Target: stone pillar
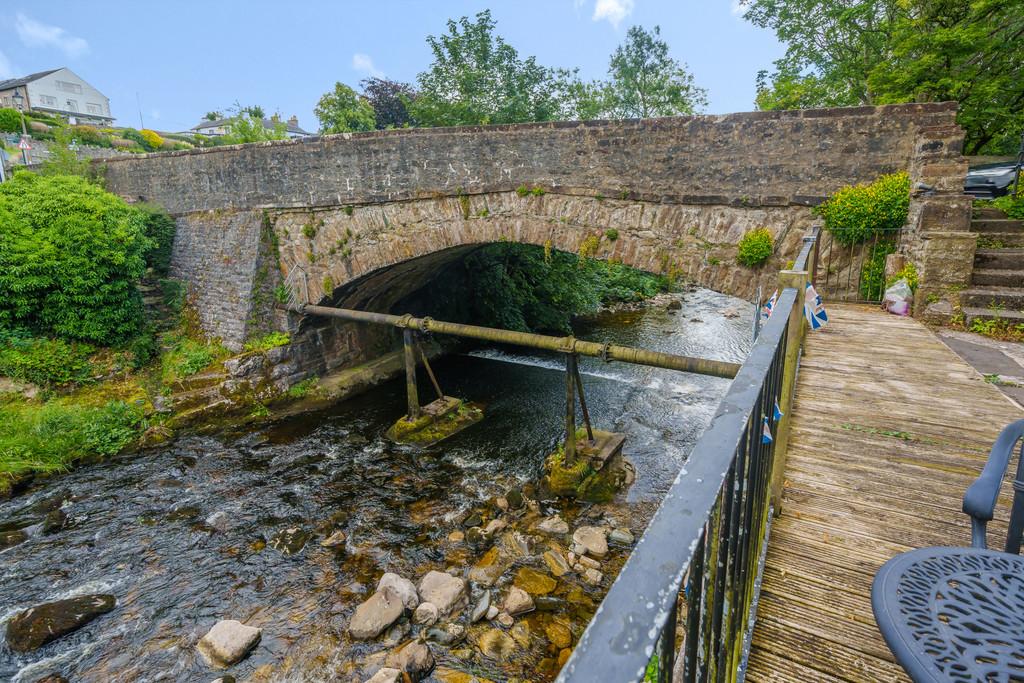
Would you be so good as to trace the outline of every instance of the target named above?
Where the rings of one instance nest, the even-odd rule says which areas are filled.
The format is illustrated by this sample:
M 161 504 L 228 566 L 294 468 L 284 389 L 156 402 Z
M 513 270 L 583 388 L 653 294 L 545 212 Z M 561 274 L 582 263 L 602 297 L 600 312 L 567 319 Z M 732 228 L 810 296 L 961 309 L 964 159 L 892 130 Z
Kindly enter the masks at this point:
M 900 245 L 900 255 L 916 266 L 919 281 L 914 303 L 914 315 L 939 323 L 947 322 L 958 302 L 958 292 L 970 285 L 973 267 L 976 236 L 970 232 L 972 200 L 962 192 L 968 162 L 962 157 L 963 131 L 958 125 L 923 127 L 918 133 L 910 169 L 911 199 L 909 214 Z

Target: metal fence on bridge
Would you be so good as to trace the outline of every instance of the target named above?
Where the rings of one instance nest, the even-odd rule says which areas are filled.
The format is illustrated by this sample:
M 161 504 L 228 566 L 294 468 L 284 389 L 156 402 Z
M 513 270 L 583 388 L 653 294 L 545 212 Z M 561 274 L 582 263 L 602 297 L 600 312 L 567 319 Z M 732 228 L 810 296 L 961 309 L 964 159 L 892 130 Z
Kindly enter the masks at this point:
M 559 676 L 559 683 L 628 682 L 653 678 L 657 681 L 742 681 L 745 671 L 773 508 L 778 503 L 795 376 L 805 327 L 803 314 L 804 288 L 817 260 L 817 229 L 806 238 L 793 270 L 780 273 L 780 293 L 772 314 L 718 409 L 611 588 Z

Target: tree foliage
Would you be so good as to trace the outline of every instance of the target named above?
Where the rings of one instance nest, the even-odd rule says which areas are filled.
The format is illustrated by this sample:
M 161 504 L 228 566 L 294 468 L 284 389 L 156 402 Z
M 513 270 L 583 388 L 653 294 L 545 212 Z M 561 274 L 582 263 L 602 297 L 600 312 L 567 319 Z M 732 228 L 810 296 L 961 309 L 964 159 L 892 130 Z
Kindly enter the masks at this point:
M 79 159 L 77 152 L 71 148 L 72 132 L 65 128 L 57 128 L 54 133 L 54 140 L 49 149 L 50 156 L 42 163 L 41 174 L 49 176 L 59 175 L 88 177 L 90 162 L 86 159 Z
M 376 122 L 374 109 L 366 99 L 360 96 L 350 87 L 340 82 L 336 82 L 333 90 L 323 95 L 315 107 L 314 111 L 320 123 L 320 132 L 328 134 L 335 133 L 364 131 L 373 130 Z
M 488 9 L 477 14 L 474 20 L 465 17 L 447 22 L 447 32 L 439 36 L 428 36 L 427 40 L 433 54 L 433 64 L 418 76 L 419 94 L 409 105 L 409 110 L 417 124 L 423 126 L 445 126 L 491 124 L 552 120 L 558 118 L 563 109 L 559 89 L 561 72 L 539 65 L 534 57 L 521 58 L 516 50 L 495 33 L 496 25 Z
M 380 129 L 399 128 L 411 126 L 413 122 L 409 110 L 409 105 L 416 97 L 416 91 L 410 84 L 378 78 L 371 78 L 361 81 L 365 100 L 369 103 L 374 113 L 375 119 L 375 128 Z
M 44 177 L 22 171 L 0 187 L 0 327 L 25 328 L 48 335 L 107 344 L 128 338 L 139 329 L 142 313 L 141 299 L 135 283 L 145 270 L 145 254 L 151 243 L 145 236 L 143 214 L 115 196 L 77 176 Z
M 277 118 L 269 120 L 270 126 L 267 125 L 268 120 L 264 119 L 262 108 L 257 106 L 243 107 L 236 106 L 233 114 L 228 120 L 225 126 L 227 132 L 221 139 L 222 144 L 239 144 L 275 140 L 282 140 L 287 138 L 287 125 Z
M 21 133 L 21 114 L 18 110 L 11 108 L 0 108 L 0 132 L 17 133 Z
M 776 61 L 774 73 L 758 73 L 757 106 L 762 109 L 953 100 L 960 104 L 959 121 L 966 130 L 966 153 L 1006 153 L 1015 150 L 1024 122 L 1024 10 L 1020 0 L 744 0 L 746 18 L 759 26 L 772 29 L 787 48 L 786 56 Z

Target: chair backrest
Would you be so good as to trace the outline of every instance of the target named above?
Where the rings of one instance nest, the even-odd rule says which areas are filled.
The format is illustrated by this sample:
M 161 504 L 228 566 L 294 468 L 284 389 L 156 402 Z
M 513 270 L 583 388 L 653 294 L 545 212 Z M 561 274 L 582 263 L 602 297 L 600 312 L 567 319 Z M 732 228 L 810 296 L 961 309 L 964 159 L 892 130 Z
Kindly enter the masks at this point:
M 1001 483 L 1009 466 L 1014 451 L 1018 450 L 1018 463 L 1013 483 L 1014 495 L 1011 509 L 1008 534 L 1004 550 L 1009 553 L 1019 554 L 1024 533 L 1024 420 L 1020 420 L 1005 427 L 991 449 L 989 458 L 980 476 L 966 491 L 963 502 L 963 511 L 972 517 L 972 546 L 986 548 L 986 525 L 993 517 Z

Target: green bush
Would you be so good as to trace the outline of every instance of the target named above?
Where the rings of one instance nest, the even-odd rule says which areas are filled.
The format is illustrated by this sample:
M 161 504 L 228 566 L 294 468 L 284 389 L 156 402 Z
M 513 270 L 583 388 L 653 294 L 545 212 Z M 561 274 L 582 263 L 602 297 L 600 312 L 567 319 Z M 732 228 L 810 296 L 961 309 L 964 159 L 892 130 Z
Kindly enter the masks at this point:
M 17 133 L 22 133 L 21 121 L 22 120 L 20 112 L 12 108 L 0 108 L 0 132 Z
M 144 215 L 113 195 L 77 176 L 41 176 L 21 171 L 0 187 L 0 326 L 31 328 L 36 334 L 111 344 L 130 338 L 138 331 L 142 318 L 142 302 L 135 283 L 145 270 L 144 255 L 151 245 L 144 234 Z
M 172 348 L 162 355 L 162 380 L 164 384 L 171 385 L 177 380 L 191 376 L 205 369 L 217 360 L 226 358 L 230 355 L 229 351 L 217 342 L 206 342 L 182 336 L 172 340 Z
M 45 386 L 62 385 L 86 381 L 90 377 L 91 367 L 89 356 L 95 349 L 88 344 L 70 343 L 57 339 L 36 338 L 23 334 L 0 330 L 0 375 Z
M 144 234 L 151 243 L 145 254 L 146 265 L 160 275 L 165 275 L 169 272 L 171 260 L 173 244 L 176 231 L 176 223 L 164 210 L 158 207 L 142 205 L 138 207 L 144 214 Z
M 70 128 L 71 137 L 80 144 L 89 145 L 108 148 L 112 146 L 111 137 L 93 126 L 85 125 L 78 125 Z
M 115 455 L 135 438 L 143 425 L 141 408 L 118 401 L 112 401 L 100 407 L 69 405 L 54 400 L 41 406 L 18 402 L 0 406 L 0 474 L 15 476 L 32 471 L 53 471 L 65 469 L 73 460 L 92 455 Z
M 1015 196 L 1009 194 L 991 201 L 991 205 L 1003 211 L 1009 218 L 1021 220 L 1024 219 L 1024 189 Z
M 847 247 L 858 244 L 878 234 L 890 233 L 901 228 L 906 221 L 909 208 L 909 177 L 907 173 L 901 172 L 882 176 L 872 183 L 841 188 L 815 209 L 816 213 L 824 218 L 826 228 L 837 242 Z
M 866 301 L 881 301 L 886 287 L 885 272 L 886 257 L 896 251 L 896 246 L 894 242 L 887 240 L 882 240 L 872 246 L 868 256 L 864 261 L 861 268 L 860 291 L 861 297 Z
M 759 228 L 746 232 L 740 240 L 738 247 L 737 260 L 740 264 L 749 267 L 755 267 L 764 263 L 773 254 L 774 246 L 772 234 L 767 228 Z

